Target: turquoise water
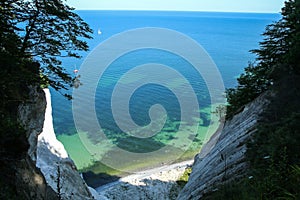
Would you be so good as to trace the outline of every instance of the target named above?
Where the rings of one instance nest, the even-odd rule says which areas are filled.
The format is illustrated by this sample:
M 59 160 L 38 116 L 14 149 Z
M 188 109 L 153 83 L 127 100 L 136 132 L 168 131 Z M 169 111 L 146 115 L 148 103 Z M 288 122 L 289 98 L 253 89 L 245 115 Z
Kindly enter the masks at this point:
M 237 77 L 249 61 L 254 61 L 254 55 L 250 54 L 249 50 L 258 48 L 258 43 L 262 38 L 262 34 L 266 25 L 279 18 L 279 14 L 227 13 L 194 12 L 114 11 L 78 11 L 78 13 L 95 31 L 93 40 L 88 41 L 91 51 L 99 44 L 114 35 L 134 28 L 153 27 L 166 28 L 181 32 L 195 40 L 204 47 L 216 64 L 222 76 L 226 88 L 235 86 Z M 154 84 L 148 84 L 138 89 L 132 96 L 130 102 L 130 113 L 133 120 L 141 127 L 150 123 L 148 112 L 151 106 L 155 104 L 161 104 L 167 112 L 167 121 L 161 132 L 154 136 L 146 139 L 142 139 L 129 136 L 118 127 L 114 120 L 111 109 L 111 96 L 114 87 L 124 73 L 136 66 L 148 63 L 158 63 L 167 65 L 181 73 L 191 84 L 196 94 L 200 108 L 200 118 L 199 123 L 201 127 L 197 133 L 195 138 L 191 143 L 190 151 L 185 159 L 194 155 L 208 139 L 201 133 L 206 131 L 212 119 L 210 109 L 211 103 L 207 88 L 202 78 L 190 63 L 180 57 L 165 51 L 154 49 L 146 49 L 131 52 L 121 57 L 112 63 L 100 79 L 96 92 L 96 111 L 98 120 L 111 143 L 124 150 L 137 153 L 152 152 L 167 145 L 169 140 L 176 139 L 181 142 L 176 143 L 176 148 L 180 149 L 183 139 L 177 134 L 180 117 L 180 111 L 178 101 L 172 92 L 172 88 L 180 87 L 180 81 L 174 80 L 170 81 L 170 88 Z M 86 130 L 81 136 L 80 141 L 73 119 L 71 102 L 67 101 L 58 93 L 52 91 L 54 127 L 58 138 L 62 141 L 70 155 L 74 160 L 79 169 L 93 169 L 95 173 L 100 172 L 99 161 L 103 155 L 112 153 L 109 145 L 102 144 L 93 134 L 96 130 Z M 81 64 L 89 52 L 85 52 L 81 60 L 65 59 L 64 63 L 67 70 L 72 73 L 75 68 L 79 70 Z M 89 148 L 93 148 L 102 153 L 100 157 L 90 155 L 87 149 L 82 145 L 81 140 L 85 140 Z M 139 74 L 128 82 L 145 78 L 146 74 Z M 153 163 L 149 161 L 149 166 L 162 162 L 168 153 Z M 148 164 L 134 163 L 141 168 L 147 167 Z M 97 34 L 98 30 L 101 30 L 101 34 Z M 144 159 L 142 163 L 148 163 Z M 162 73 L 161 78 L 165 78 Z

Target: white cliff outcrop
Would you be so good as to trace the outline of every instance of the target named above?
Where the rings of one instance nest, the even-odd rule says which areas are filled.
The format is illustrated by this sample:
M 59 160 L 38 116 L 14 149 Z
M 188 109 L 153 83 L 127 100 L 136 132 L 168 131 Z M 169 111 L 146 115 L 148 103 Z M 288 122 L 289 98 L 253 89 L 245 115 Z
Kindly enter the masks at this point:
M 260 114 L 261 114 L 269 102 L 267 99 L 268 93 L 266 93 L 244 107 L 242 111 L 226 122 L 224 128 L 219 132 L 215 133 L 216 135 L 212 137 L 210 141 L 204 146 L 202 151 L 196 156 L 190 177 L 188 182 L 180 193 L 177 199 L 181 200 L 200 199 L 205 193 L 217 190 L 218 186 L 221 184 L 246 176 L 246 171 L 249 165 L 245 159 L 245 153 L 247 149 L 246 145 L 253 133 L 255 133 Z M 212 140 L 217 139 L 216 143 Z M 215 146 L 211 145 L 215 143 Z
M 19 106 L 19 120 L 26 131 L 26 135 L 28 139 L 29 147 L 27 154 L 24 159 L 20 161 L 20 164 L 17 168 L 17 172 L 19 189 L 26 199 L 73 199 L 77 200 L 98 198 L 96 192 L 89 188 L 79 174 L 73 162 L 69 157 L 63 145 L 56 138 L 53 127 L 52 118 L 51 97 L 48 89 L 42 90 L 37 87 L 31 87 L 29 95 L 30 97 L 30 101 L 25 102 Z
M 41 171 L 44 176 L 47 183 L 56 193 L 60 193 L 62 199 L 70 199 L 75 200 L 88 199 L 92 199 L 89 189 L 84 181 L 79 174 L 73 161 L 69 158 L 67 153 L 62 143 L 56 139 L 56 136 L 54 132 L 52 114 L 51 98 L 49 90 L 45 88 L 44 93 L 45 91 L 47 105 L 46 107 L 44 124 L 42 133 L 38 135 L 37 152 L 37 156 L 36 165 Z
M 88 187 L 77 171 L 73 161 L 69 158 L 67 153 L 62 144 L 57 140 L 53 129 L 51 103 L 50 93 L 48 89 L 41 91 L 37 88 L 31 88 L 32 101 L 22 104 L 19 109 L 20 121 L 26 129 L 28 141 L 30 146 L 26 157 L 18 168 L 17 173 L 20 177 L 20 187 L 25 185 L 23 193 L 28 199 L 58 199 L 58 192 L 62 199 L 128 199 L 132 200 L 137 199 L 173 199 L 177 197 L 172 194 L 172 190 L 177 190 L 176 181 L 180 175 L 184 172 L 185 166 L 177 167 L 166 170 L 157 171 L 140 176 L 123 178 L 118 182 L 108 187 L 101 188 L 97 188 L 97 192 Z M 210 141 L 203 147 L 201 152 L 195 158 L 193 169 L 187 184 L 179 194 L 177 199 L 182 200 L 195 199 L 199 199 L 206 193 L 217 189 L 220 184 L 243 177 L 244 177 L 249 164 L 245 161 L 246 144 L 256 130 L 258 120 L 260 115 L 269 102 L 266 97 L 270 94 L 264 94 L 243 108 L 242 112 L 236 115 L 230 120 L 226 122 L 224 128 L 213 135 Z M 28 185 L 30 189 L 25 190 Z

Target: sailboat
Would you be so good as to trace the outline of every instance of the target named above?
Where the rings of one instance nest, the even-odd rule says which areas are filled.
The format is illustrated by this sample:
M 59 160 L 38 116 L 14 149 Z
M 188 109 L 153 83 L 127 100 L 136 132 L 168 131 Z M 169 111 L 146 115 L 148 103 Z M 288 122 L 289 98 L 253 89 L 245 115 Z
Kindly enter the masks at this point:
M 102 33 L 99 27 L 97 34 L 98 32 L 98 35 L 101 35 Z
M 76 66 L 75 64 L 74 66 L 74 71 L 73 69 L 74 74 L 77 74 L 79 71 Z

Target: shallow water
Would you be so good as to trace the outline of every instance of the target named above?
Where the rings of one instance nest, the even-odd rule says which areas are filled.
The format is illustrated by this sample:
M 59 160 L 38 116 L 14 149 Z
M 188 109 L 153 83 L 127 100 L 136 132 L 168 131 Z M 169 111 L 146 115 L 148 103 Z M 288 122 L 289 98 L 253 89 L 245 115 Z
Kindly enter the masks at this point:
M 72 103 L 66 100 L 59 94 L 51 90 L 52 94 L 54 126 L 58 138 L 63 144 L 78 168 L 83 171 L 91 170 L 95 173 L 119 174 L 116 170 L 104 166 L 100 161 L 104 161 L 106 157 L 113 157 L 118 164 L 118 169 L 131 172 L 140 169 L 159 165 L 163 163 L 174 162 L 174 159 L 185 160 L 193 157 L 200 149 L 202 144 L 206 142 L 218 127 L 218 120 L 216 115 L 211 113 L 215 108 L 211 109 L 211 102 L 207 87 L 203 79 L 191 65 L 191 64 L 181 57 L 168 52 L 156 49 L 144 49 L 131 52 L 120 57 L 111 64 L 99 80 L 95 95 L 95 107 L 97 118 L 106 136 L 105 140 L 95 133 L 99 130 L 90 130 L 87 123 L 86 130 L 76 130 L 72 114 Z M 148 27 L 161 27 L 178 31 L 190 37 L 204 47 L 216 64 L 221 74 L 226 88 L 236 86 L 236 76 L 240 74 L 249 61 L 254 61 L 254 55 L 250 54 L 249 50 L 258 48 L 258 42 L 262 39 L 261 35 L 266 25 L 279 18 L 278 14 L 225 13 L 189 12 L 150 12 L 128 11 L 77 11 L 83 17 L 95 31 L 93 40 L 87 41 L 92 49 L 113 35 L 130 29 Z M 166 122 L 160 132 L 151 137 L 145 138 L 132 137 L 121 130 L 116 123 L 111 108 L 111 97 L 116 84 L 126 72 L 137 66 L 149 63 L 157 63 L 166 65 L 176 70 L 188 80 L 196 94 L 200 109 L 200 118 L 196 120 L 200 127 L 197 132 L 190 133 L 193 129 L 192 125 L 179 133 L 178 128 L 181 120 L 179 103 L 172 90 L 183 87 L 180 79 L 169 80 L 168 87 L 164 87 L 156 84 L 147 84 L 135 91 L 131 97 L 129 104 L 131 117 L 135 123 L 142 127 L 146 127 L 151 121 L 148 112 L 155 103 L 163 106 L 167 112 Z M 147 156 L 126 160 L 114 146 L 122 150 L 139 154 L 154 152 L 165 147 L 169 147 L 167 152 L 152 156 Z M 74 69 L 80 69 L 80 65 L 89 53 L 82 53 L 83 58 L 79 60 L 65 59 L 64 63 L 67 70 L 72 74 Z M 122 84 L 126 86 L 146 78 L 147 74 L 138 73 L 128 79 L 123 79 Z M 146 133 L 145 129 L 141 128 L 137 132 Z M 166 74 L 162 74 L 159 78 L 163 79 Z M 96 31 L 101 29 L 101 35 Z M 159 119 L 157 126 L 161 126 Z M 128 123 L 125 118 L 123 123 Z

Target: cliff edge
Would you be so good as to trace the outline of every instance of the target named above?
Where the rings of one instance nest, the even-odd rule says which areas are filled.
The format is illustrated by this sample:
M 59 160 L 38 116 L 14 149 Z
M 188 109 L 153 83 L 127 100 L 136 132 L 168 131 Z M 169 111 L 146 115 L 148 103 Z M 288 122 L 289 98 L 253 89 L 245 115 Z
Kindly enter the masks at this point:
M 260 114 L 261 114 L 268 104 L 268 93 L 265 93 L 244 107 L 242 111 L 226 122 L 223 129 L 213 135 L 208 143 L 203 147 L 201 152 L 196 156 L 190 177 L 188 182 L 180 193 L 177 199 L 182 200 L 199 199 L 209 192 L 217 190 L 217 187 L 227 182 L 244 177 L 245 177 L 247 168 L 250 164 L 245 161 L 246 145 L 253 133 L 255 133 Z M 215 144 L 215 140 L 217 140 Z
M 63 145 L 56 138 L 53 127 L 52 118 L 51 96 L 48 89 L 41 90 L 39 87 L 31 87 L 29 96 L 31 100 L 19 106 L 19 119 L 21 123 L 26 131 L 26 135 L 28 139 L 29 147 L 26 157 L 22 160 L 17 168 L 18 185 L 20 193 L 23 194 L 26 199 L 62 199 L 66 200 L 70 199 L 74 200 L 78 199 L 94 199 L 98 197 L 93 197 L 92 192 L 95 196 L 93 189 L 89 188 L 79 174 L 73 162 L 69 157 Z

